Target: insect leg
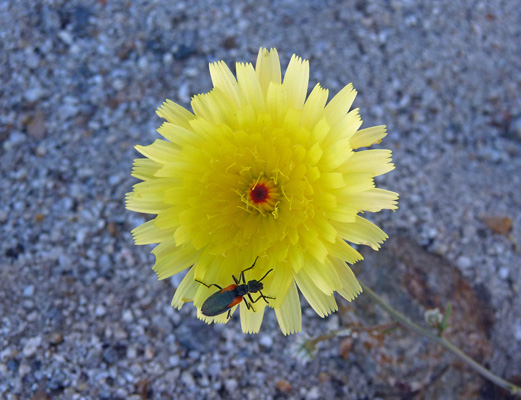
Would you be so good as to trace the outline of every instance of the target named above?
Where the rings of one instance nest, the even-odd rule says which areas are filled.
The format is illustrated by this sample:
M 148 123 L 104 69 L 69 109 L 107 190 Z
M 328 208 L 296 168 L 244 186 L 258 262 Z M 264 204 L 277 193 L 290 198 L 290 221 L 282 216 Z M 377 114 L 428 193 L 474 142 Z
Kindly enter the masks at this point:
M 259 292 L 259 297 L 255 300 L 253 300 L 249 294 L 248 295 L 250 296 L 250 300 L 252 303 L 256 303 L 257 302 L 262 298 L 268 304 L 270 303 L 266 300 L 269 299 L 276 299 L 273 297 L 265 296 L 260 290 Z
M 258 280 L 259 282 L 263 280 L 272 270 L 273 272 L 273 269 L 270 269 L 270 270 L 266 272 L 266 273 L 262 278 Z
M 252 304 L 248 304 L 248 302 L 245 298 L 244 301 L 248 310 L 250 310 L 251 309 L 254 313 L 255 311 L 253 307 Z M 251 300 L 251 296 L 249 293 L 248 295 Z
M 216 284 L 212 284 L 208 285 L 201 281 L 197 280 L 194 280 L 197 282 L 207 287 L 207 288 L 211 288 L 209 287 L 214 286 L 221 290 L 222 290 L 222 287 Z
M 258 259 L 258 256 L 257 256 L 251 267 L 248 268 L 242 271 L 241 272 L 240 278 L 241 278 L 243 283 L 247 283 L 246 282 L 244 275 L 244 271 L 245 272 L 253 268 L 254 268 L 255 265 Z M 238 282 L 235 277 L 232 276 L 234 279 L 237 285 L 239 285 L 240 279 Z

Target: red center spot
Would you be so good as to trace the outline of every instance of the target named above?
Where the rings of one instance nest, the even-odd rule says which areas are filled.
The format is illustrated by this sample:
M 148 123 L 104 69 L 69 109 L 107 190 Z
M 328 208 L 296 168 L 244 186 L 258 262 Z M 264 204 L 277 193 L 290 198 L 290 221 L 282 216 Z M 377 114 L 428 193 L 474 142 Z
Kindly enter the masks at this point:
M 253 203 L 257 204 L 258 203 L 264 202 L 269 196 L 269 189 L 263 184 L 259 184 L 250 190 L 250 197 Z

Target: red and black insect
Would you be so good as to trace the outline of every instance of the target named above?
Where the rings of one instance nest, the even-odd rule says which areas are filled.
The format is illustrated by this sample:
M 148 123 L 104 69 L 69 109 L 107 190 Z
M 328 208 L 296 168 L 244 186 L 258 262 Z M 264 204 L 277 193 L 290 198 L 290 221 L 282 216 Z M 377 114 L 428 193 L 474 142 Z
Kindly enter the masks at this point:
M 251 280 L 246 283 L 244 273 L 254 267 L 257 260 L 256 258 L 252 266 L 242 271 L 239 279 L 232 275 L 232 277 L 235 283 L 223 288 L 216 284 L 212 284 L 208 285 L 200 281 L 195 280 L 209 288 L 212 286 L 218 287 L 219 291 L 211 295 L 206 299 L 201 308 L 202 314 L 209 317 L 216 316 L 228 311 L 228 319 L 231 315 L 231 308 L 244 300 L 247 308 L 255 311 L 252 304 L 258 302 L 261 298 L 268 304 L 268 299 L 273 299 L 275 298 L 266 296 L 262 293 L 263 285 L 262 280 L 274 269 L 270 269 L 260 280 Z M 259 297 L 255 300 L 252 299 L 251 293 L 259 292 Z M 248 295 L 249 302 L 243 297 Z

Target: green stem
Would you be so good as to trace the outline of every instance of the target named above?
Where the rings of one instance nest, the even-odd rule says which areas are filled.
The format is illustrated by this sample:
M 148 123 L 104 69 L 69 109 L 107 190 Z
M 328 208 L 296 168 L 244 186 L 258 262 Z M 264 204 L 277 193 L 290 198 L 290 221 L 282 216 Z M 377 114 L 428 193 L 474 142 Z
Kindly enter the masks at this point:
M 468 356 L 457 347 L 442 337 L 437 335 L 430 331 L 421 327 L 410 320 L 405 316 L 393 308 L 373 291 L 363 283 L 360 282 L 364 293 L 366 294 L 386 312 L 392 316 L 398 322 L 419 334 L 428 338 L 434 341 L 458 357 L 483 376 L 497 385 L 507 390 L 512 394 L 519 395 L 521 394 L 521 388 L 510 382 L 503 379 L 481 365 Z

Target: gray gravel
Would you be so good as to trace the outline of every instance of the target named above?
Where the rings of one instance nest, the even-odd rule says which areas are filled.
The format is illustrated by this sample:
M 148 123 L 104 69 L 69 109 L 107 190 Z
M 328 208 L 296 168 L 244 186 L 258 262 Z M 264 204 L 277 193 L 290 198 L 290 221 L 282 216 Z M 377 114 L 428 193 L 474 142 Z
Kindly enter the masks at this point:
M 93 1 L 0 1 L 0 227 L 0 398 L 5 399 L 279 399 L 448 398 L 506 398 L 502 394 L 426 341 L 399 329 L 378 342 L 367 332 L 321 343 L 317 358 L 304 365 L 290 351 L 298 336 L 283 337 L 272 312 L 267 314 L 259 336 L 242 335 L 237 318 L 225 326 L 208 326 L 195 319 L 195 310 L 188 305 L 178 312 L 169 306 L 177 280 L 157 282 L 149 247 L 134 247 L 129 230 L 145 221 L 145 216 L 125 211 L 124 196 L 135 182 L 129 174 L 136 144 L 151 144 L 160 121 L 153 112 L 167 97 L 188 107 L 191 95 L 211 89 L 207 63 L 215 60 L 254 62 L 259 46 L 276 47 L 285 65 L 293 52 L 311 60 L 311 84 L 319 81 L 333 92 L 352 81 L 359 92 L 355 106 L 360 107 L 365 126 L 388 124 L 389 134 L 382 146 L 393 150 L 397 170 L 380 180 L 379 185 L 401 193 L 400 210 L 378 214 L 374 219 L 392 236 L 408 237 L 413 252 L 424 252 L 442 262 L 446 275 L 457 274 L 472 300 L 481 305 L 472 312 L 488 316 L 482 331 L 483 353 L 472 354 L 498 374 L 510 379 L 521 376 L 521 90 L 521 8 L 518 1 L 314 1 L 175 1 Z M 390 321 L 363 298 L 323 321 L 304 304 L 304 331 L 313 336 L 343 325 L 367 327 Z M 382 266 L 373 255 L 369 263 L 356 267 L 371 282 L 385 269 L 392 276 L 394 261 Z M 407 304 L 407 290 L 397 292 L 375 285 L 395 305 Z M 422 309 L 430 306 L 416 295 L 411 317 L 422 322 Z M 426 282 L 441 272 L 436 267 L 422 272 Z M 486 221 L 501 216 L 512 229 Z M 469 388 L 470 392 L 447 392 L 448 388 Z M 443 306 L 445 298 L 436 298 L 433 304 Z M 465 327 L 473 332 L 473 319 Z M 400 264 L 400 245 L 395 250 Z

